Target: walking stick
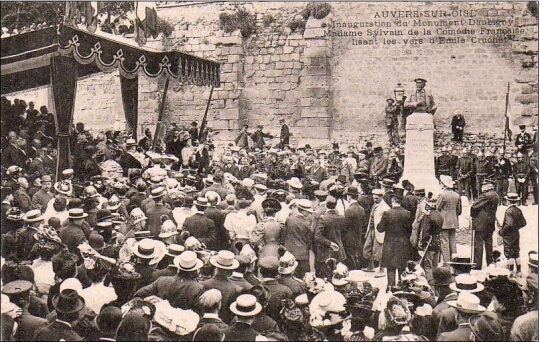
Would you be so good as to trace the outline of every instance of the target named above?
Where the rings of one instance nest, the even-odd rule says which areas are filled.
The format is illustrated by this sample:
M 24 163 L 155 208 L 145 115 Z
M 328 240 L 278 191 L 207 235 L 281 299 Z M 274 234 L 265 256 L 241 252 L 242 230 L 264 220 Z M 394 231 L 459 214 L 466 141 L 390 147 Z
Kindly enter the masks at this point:
M 474 247 L 475 231 L 472 226 L 472 216 L 469 220 L 469 226 L 471 230 L 471 254 L 470 263 L 473 264 L 474 262 Z
M 424 249 L 423 254 L 419 262 L 419 265 L 421 265 L 425 256 L 430 245 L 432 241 L 433 237 L 434 236 L 430 236 L 430 237 L 426 246 L 425 251 Z

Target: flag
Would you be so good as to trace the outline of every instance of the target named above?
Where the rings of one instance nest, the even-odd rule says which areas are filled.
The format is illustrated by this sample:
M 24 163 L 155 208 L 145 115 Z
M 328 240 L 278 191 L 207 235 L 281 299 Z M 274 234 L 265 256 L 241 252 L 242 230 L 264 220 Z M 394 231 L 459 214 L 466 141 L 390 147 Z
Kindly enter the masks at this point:
M 504 133 L 507 138 L 508 136 L 508 141 L 512 141 L 512 132 L 510 129 L 510 103 L 509 98 L 510 88 L 510 84 L 508 81 L 508 84 L 506 96 L 506 100 L 505 119 L 505 131 Z
M 96 31 L 97 27 L 97 17 L 99 12 L 103 6 L 102 2 L 74 1 L 66 2 L 65 22 L 70 26 L 77 27 L 79 23 L 85 24 L 88 31 L 92 33 Z
M 136 5 L 135 35 L 135 41 L 141 46 L 145 45 L 148 37 L 152 36 L 155 39 L 158 35 L 158 21 L 156 8 L 155 2 L 137 2 Z

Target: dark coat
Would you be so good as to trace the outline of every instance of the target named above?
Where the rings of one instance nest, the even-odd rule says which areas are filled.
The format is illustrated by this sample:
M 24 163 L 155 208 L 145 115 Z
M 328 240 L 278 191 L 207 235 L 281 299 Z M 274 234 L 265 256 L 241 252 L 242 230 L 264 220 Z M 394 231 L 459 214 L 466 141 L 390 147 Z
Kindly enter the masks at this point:
M 206 290 L 215 289 L 221 290 L 222 298 L 222 304 L 221 309 L 218 316 L 226 322 L 231 322 L 233 318 L 233 314 L 230 310 L 230 305 L 235 301 L 237 296 L 241 293 L 242 289 L 227 278 L 219 275 L 215 275 L 215 276 L 209 279 L 202 282 L 202 284 Z
M 279 327 L 276 321 L 271 318 L 266 314 L 263 312 L 261 312 L 254 317 L 251 326 L 251 328 L 259 332 L 276 331 L 280 331 Z M 236 315 L 233 320 L 232 324 L 236 324 Z
M 346 249 L 357 249 L 361 251 L 363 247 L 362 238 L 367 228 L 367 222 L 368 224 L 366 213 L 362 206 L 355 200 L 345 211 L 345 228 L 342 232 L 342 240 L 343 244 Z
M 157 239 L 159 235 L 161 230 L 161 216 L 166 215 L 170 216 L 171 212 L 169 209 L 162 204 L 156 202 L 155 206 L 148 209 L 147 214 L 148 219 L 147 224 L 147 228 L 152 234 Z
M 170 265 L 165 268 L 160 270 L 158 270 L 154 271 L 152 275 L 152 281 L 154 281 L 160 278 L 161 277 L 170 276 L 174 276 L 178 273 L 178 269 L 177 267 L 173 265 Z
M 497 208 L 499 201 L 499 196 L 494 190 L 490 190 L 481 194 L 471 207 L 472 229 L 480 233 L 484 233 L 488 234 L 493 232 L 495 229 L 496 214 Z
M 248 324 L 242 322 L 238 322 L 224 330 L 225 337 L 225 341 L 255 341 L 255 339 L 259 334 L 259 332 L 255 330 Z
M 230 245 L 228 232 L 223 225 L 225 217 L 222 212 L 214 206 L 213 207 L 209 207 L 204 211 L 204 215 L 209 218 L 214 222 L 216 229 L 216 250 L 229 249 Z
M 290 138 L 291 134 L 287 125 L 283 124 L 281 127 L 280 136 L 280 143 L 281 147 L 286 146 L 284 145 L 289 145 L 290 142 Z
M 459 325 L 458 328 L 452 331 L 446 332 L 441 333 L 437 340 L 438 341 L 471 341 L 470 339 L 470 335 L 472 331 L 469 324 L 468 323 L 464 323 Z
M 326 168 L 321 166 L 316 170 L 311 173 L 311 178 L 315 181 L 319 183 L 320 183 L 325 180 L 328 179 L 328 173 L 326 169 Z
M 277 279 L 279 283 L 286 286 L 291 290 L 293 294 L 293 298 L 295 298 L 300 295 L 304 293 L 305 293 L 305 289 L 303 281 L 294 277 L 291 275 L 282 275 Z
M 222 319 L 216 318 L 202 317 L 200 321 L 199 320 L 198 328 L 200 328 L 204 326 L 209 324 L 215 326 L 221 330 L 225 329 L 229 327 L 230 326 L 221 320 Z
M 62 241 L 68 248 L 70 252 L 78 255 L 77 248 L 78 245 L 86 241 L 86 237 L 82 228 L 71 223 L 69 223 L 66 227 L 60 230 L 59 236 Z
M 381 266 L 389 268 L 404 270 L 408 261 L 411 257 L 411 246 L 409 236 L 410 238 L 412 227 L 412 220 L 409 212 L 401 207 L 394 207 L 383 213 L 380 223 L 377 227 L 377 231 L 386 233 L 384 242 L 381 262 Z
M 32 202 L 34 206 L 34 207 L 39 208 L 42 212 L 43 213 L 47 207 L 48 202 L 54 197 L 52 195 L 41 189 L 40 188 L 32 197 Z
M 422 246 L 426 246 L 429 241 L 430 237 L 432 237 L 431 245 L 430 243 L 429 247 L 429 251 L 440 251 L 441 244 L 440 235 L 443 223 L 443 219 L 441 215 L 437 210 L 432 210 L 429 214 L 425 216 L 421 223 Z
M 28 312 L 25 308 L 17 321 L 18 325 L 18 329 L 15 335 L 15 339 L 18 341 L 28 341 L 32 340 L 37 329 L 48 322 L 43 318 L 37 317 L 30 314 Z
M 334 258 L 338 261 L 343 261 L 346 257 L 342 241 L 342 230 L 345 225 L 345 217 L 340 215 L 334 210 L 330 210 L 321 216 L 317 223 L 317 226 L 315 232 L 315 240 L 317 241 L 316 256 L 316 261 L 320 263 L 324 262 L 329 258 Z M 339 250 L 335 253 L 330 247 L 332 241 L 339 246 Z
M 187 218 L 184 223 L 183 228 L 184 231 L 188 231 L 190 235 L 198 239 L 201 243 L 205 244 L 208 249 L 212 250 L 216 250 L 217 238 L 217 230 L 214 223 L 210 218 L 206 217 L 203 213 L 198 212 L 195 214 Z
M 527 222 L 523 215 L 522 211 L 516 206 L 509 206 L 506 211 L 501 229 L 499 232 L 500 236 L 503 237 L 510 235 L 517 232 L 522 228 L 526 226 Z
M 280 284 L 277 280 L 274 279 L 270 280 L 263 280 L 262 285 L 267 287 L 270 292 L 270 298 L 267 305 L 265 309 L 265 313 L 273 319 L 277 321 L 281 320 L 280 316 L 280 312 L 283 299 L 293 299 L 293 292 L 287 286 Z
M 81 341 L 82 337 L 76 333 L 74 329 L 62 322 L 55 321 L 51 323 L 48 323 L 37 329 L 32 340 L 37 341 L 57 341 L 61 340 L 70 341 Z
M 179 276 L 165 276 L 158 279 L 152 283 L 140 289 L 135 293 L 135 297 L 145 298 L 152 295 L 155 295 L 161 298 L 169 301 L 172 307 L 188 310 L 194 308 L 198 302 L 199 297 L 204 293 L 205 289 L 204 285 L 193 279 L 184 278 Z
M 34 207 L 30 196 L 25 189 L 19 188 L 19 189 L 15 191 L 13 195 L 16 203 L 18 203 L 18 207 L 24 212 L 27 212 L 35 208 Z
M 283 243 L 287 250 L 293 254 L 297 260 L 309 260 L 309 250 L 313 248 L 314 230 L 312 227 L 312 216 L 306 216 L 298 214 L 292 214 L 285 220 L 285 228 L 283 232 Z
M 16 165 L 23 168 L 26 166 L 27 156 L 25 152 L 12 144 L 11 144 L 3 150 L 1 155 L 2 165 L 6 168 L 13 165 Z

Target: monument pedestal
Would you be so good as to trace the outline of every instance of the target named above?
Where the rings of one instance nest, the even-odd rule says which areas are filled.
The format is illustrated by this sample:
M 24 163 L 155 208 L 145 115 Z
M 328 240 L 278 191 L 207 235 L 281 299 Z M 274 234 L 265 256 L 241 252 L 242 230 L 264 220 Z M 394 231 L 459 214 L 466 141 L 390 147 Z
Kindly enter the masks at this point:
M 426 113 L 414 113 L 407 117 L 406 128 L 406 139 L 405 150 L 404 169 L 402 177 L 399 181 L 408 180 L 417 188 L 425 188 L 426 192 L 440 193 L 441 187 L 438 180 L 435 175 L 434 144 L 434 132 L 433 115 Z

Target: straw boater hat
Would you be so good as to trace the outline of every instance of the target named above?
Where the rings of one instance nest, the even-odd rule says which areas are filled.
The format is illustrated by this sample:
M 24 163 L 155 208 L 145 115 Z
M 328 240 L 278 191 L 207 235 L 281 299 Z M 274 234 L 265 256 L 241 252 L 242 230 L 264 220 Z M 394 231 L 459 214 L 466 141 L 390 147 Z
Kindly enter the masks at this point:
M 506 197 L 504 198 L 510 202 L 517 202 L 521 201 L 521 199 L 517 193 L 507 193 Z
M 161 228 L 160 234 L 157 236 L 161 239 L 165 239 L 178 234 L 180 233 L 178 231 L 175 223 L 168 219 L 166 221 L 162 223 Z
M 177 244 L 170 244 L 167 248 L 166 255 L 167 255 L 174 258 L 182 254 L 185 250 L 184 246 Z
M 189 272 L 198 270 L 198 269 L 202 268 L 204 264 L 201 260 L 197 258 L 197 254 L 192 251 L 185 251 L 174 258 L 173 263 L 180 270 Z
M 291 179 L 287 180 L 287 184 L 288 184 L 292 187 L 296 189 L 302 189 L 303 186 L 300 180 L 296 177 L 292 177 Z
M 138 242 L 135 247 L 133 251 L 134 254 L 140 258 L 145 259 L 152 259 L 156 258 L 157 255 L 158 257 L 159 251 L 157 247 L 156 249 L 156 240 L 145 238 Z
M 460 292 L 458 295 L 457 300 L 448 301 L 447 304 L 451 307 L 463 312 L 473 314 L 478 314 L 486 311 L 486 308 L 480 305 L 480 299 L 475 295 L 469 292 Z
M 225 250 L 220 250 L 217 255 L 212 256 L 210 259 L 210 263 L 214 266 L 218 268 L 227 270 L 231 270 L 235 269 L 239 267 L 239 262 L 235 258 L 235 256 L 233 252 Z
M 260 303 L 258 303 L 256 297 L 250 294 L 244 294 L 237 297 L 236 301 L 231 304 L 230 307 L 231 312 L 238 316 L 249 317 L 255 316 L 262 311 L 262 307 Z
M 534 273 L 538 273 L 538 252 L 536 251 L 530 251 L 528 254 L 529 259 L 528 264 L 529 266 L 533 268 L 533 270 L 531 270 L 536 272 Z
M 55 183 L 54 187 L 55 191 L 61 194 L 68 195 L 71 193 L 72 189 L 72 187 L 70 183 L 66 181 L 63 181 Z
M 454 186 L 454 182 L 452 179 L 452 177 L 444 175 L 441 175 L 440 178 L 440 182 L 445 186 L 449 188 L 453 188 Z
M 22 217 L 24 222 L 30 223 L 35 222 L 39 222 L 44 220 L 43 216 L 41 215 L 41 211 L 37 209 L 33 210 L 31 210 L 27 212 Z
M 165 194 L 165 188 L 161 186 L 151 190 L 151 193 L 150 198 L 154 199 L 156 198 L 160 198 L 164 196 Z
M 350 317 L 345 308 L 346 302 L 346 298 L 340 293 L 336 291 L 323 291 L 314 297 L 309 306 L 309 310 L 312 314 L 310 318 L 310 323 L 312 327 L 318 328 L 328 326 L 332 326 L 342 322 Z
M 298 208 L 304 211 L 306 211 L 310 213 L 313 213 L 312 204 L 310 200 L 305 199 L 301 199 L 296 201 L 296 204 Z
M 457 292 L 467 292 L 474 293 L 482 291 L 484 289 L 484 285 L 478 282 L 477 277 L 473 276 L 469 274 L 460 274 L 455 277 L 455 282 L 451 283 L 449 286 L 450 289 Z
M 68 218 L 71 219 L 82 219 L 87 217 L 88 215 L 89 214 L 85 213 L 83 209 L 77 208 L 72 208 L 74 209 L 70 209 L 68 213 Z

